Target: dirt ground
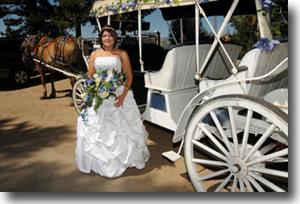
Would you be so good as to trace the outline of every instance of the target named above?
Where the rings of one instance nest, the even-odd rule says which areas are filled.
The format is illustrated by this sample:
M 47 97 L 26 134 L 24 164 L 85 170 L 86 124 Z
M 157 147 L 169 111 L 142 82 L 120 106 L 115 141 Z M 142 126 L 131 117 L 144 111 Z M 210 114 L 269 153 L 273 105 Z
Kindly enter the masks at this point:
M 113 179 L 104 178 L 94 173 L 88 174 L 81 173 L 77 168 L 75 164 L 76 133 L 77 115 L 73 106 L 71 106 L 71 87 L 68 79 L 62 76 L 57 78 L 55 85 L 57 92 L 57 98 L 51 99 L 41 100 L 42 92 L 42 86 L 39 78 L 34 78 L 30 86 L 22 89 L 13 89 L 5 87 L 1 83 L 0 92 L 0 174 L 0 191 L 5 192 L 194 192 L 193 188 L 187 177 L 185 166 L 183 157 L 173 163 L 162 157 L 162 152 L 172 150 L 177 151 L 180 145 L 172 143 L 173 132 L 158 127 L 145 121 L 144 125 L 149 133 L 149 138 L 147 142 L 151 155 L 151 157 L 144 169 L 140 170 L 133 168 L 128 169 L 121 177 Z M 48 94 L 50 94 L 50 84 L 47 83 Z

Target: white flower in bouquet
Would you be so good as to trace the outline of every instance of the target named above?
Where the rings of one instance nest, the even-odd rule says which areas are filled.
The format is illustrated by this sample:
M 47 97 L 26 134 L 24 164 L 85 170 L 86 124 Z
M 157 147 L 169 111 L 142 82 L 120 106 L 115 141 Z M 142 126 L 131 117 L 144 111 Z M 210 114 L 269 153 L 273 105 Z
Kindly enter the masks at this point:
M 95 78 L 97 78 L 99 76 L 98 73 L 94 73 L 92 77 Z
M 106 77 L 105 82 L 111 82 L 109 81 L 113 78 L 113 74 L 110 74 Z
M 87 92 L 85 92 L 81 94 L 80 97 L 83 99 L 87 97 Z
M 109 92 L 108 91 L 104 91 L 97 94 L 103 99 L 109 96 Z
M 98 77 L 95 79 L 96 87 L 99 87 L 100 83 L 102 79 L 101 75 L 100 77 Z

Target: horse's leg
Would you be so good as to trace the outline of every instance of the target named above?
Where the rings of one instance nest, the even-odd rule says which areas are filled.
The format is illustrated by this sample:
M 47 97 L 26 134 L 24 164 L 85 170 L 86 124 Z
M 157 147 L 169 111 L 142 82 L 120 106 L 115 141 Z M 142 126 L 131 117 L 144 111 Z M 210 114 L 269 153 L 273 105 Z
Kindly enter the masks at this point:
M 75 77 L 69 77 L 71 86 L 73 88 L 75 83 L 75 79 L 76 81 Z
M 41 79 L 41 82 L 43 86 L 43 89 L 44 91 L 42 96 L 41 99 L 46 99 L 47 97 L 46 81 L 45 80 L 45 70 L 43 66 L 39 64 L 37 64 L 37 70 L 39 71 Z
M 56 91 L 54 85 L 54 78 L 55 72 L 54 71 L 50 71 L 51 86 L 52 90 L 50 95 L 49 98 L 56 98 Z
M 72 89 L 73 91 L 73 89 L 76 79 L 75 77 L 69 77 L 70 82 Z M 74 106 L 73 99 L 70 103 L 70 106 Z M 72 95 L 72 91 L 71 92 L 71 97 Z

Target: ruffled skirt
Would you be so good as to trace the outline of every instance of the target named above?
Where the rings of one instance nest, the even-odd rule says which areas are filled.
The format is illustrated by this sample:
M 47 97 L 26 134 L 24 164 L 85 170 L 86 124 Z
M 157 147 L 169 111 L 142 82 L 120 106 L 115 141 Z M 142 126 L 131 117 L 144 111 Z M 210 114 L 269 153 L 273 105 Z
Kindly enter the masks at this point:
M 76 157 L 75 161 L 78 168 L 81 172 L 88 173 L 92 171 L 102 176 L 109 177 L 111 178 L 121 176 L 127 167 L 135 167 L 138 169 L 143 169 L 150 156 L 146 143 L 148 137 L 148 133 L 143 126 L 138 108 L 134 99 L 132 91 L 128 91 L 122 107 L 117 108 L 114 106 L 115 100 L 114 96 L 104 100 L 102 105 L 98 109 L 96 113 L 92 107 L 87 109 L 88 115 L 88 121 L 85 125 L 81 117 L 78 117 L 77 136 Z

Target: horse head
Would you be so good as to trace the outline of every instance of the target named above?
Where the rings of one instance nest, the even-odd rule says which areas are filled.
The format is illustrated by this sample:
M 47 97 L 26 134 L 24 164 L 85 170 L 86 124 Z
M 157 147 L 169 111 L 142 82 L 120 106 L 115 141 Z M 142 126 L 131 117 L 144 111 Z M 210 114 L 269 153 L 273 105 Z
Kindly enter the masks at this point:
M 35 36 L 31 36 L 31 37 L 24 38 L 24 41 L 22 43 L 20 47 L 20 51 L 22 52 L 22 60 L 25 65 L 29 67 L 34 66 L 35 62 L 32 59 L 31 53 L 33 50 L 34 45 L 35 41 Z

